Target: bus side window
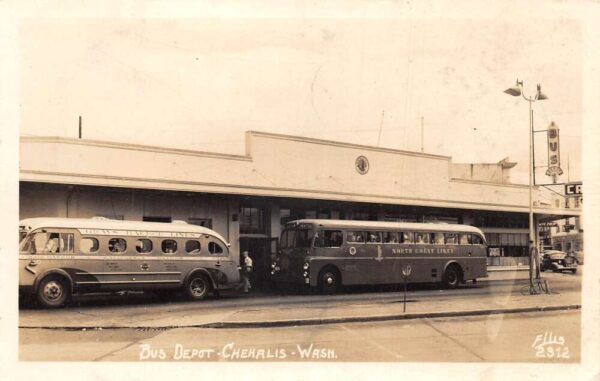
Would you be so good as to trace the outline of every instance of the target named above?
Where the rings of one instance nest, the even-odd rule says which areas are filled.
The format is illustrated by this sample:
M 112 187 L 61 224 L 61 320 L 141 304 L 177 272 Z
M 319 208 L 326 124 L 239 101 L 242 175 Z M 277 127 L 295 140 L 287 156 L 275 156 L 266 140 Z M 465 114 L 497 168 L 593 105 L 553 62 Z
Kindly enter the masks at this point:
M 433 243 L 437 245 L 443 245 L 444 243 L 444 233 L 433 233 Z
M 401 232 L 402 243 L 407 244 L 413 244 L 414 242 L 414 233 L 412 232 L 403 232 L 402 234 Z
M 111 238 L 108 243 L 108 248 L 111 253 L 113 253 L 117 254 L 125 252 L 127 248 L 127 243 L 125 239 L 121 238 Z
M 149 239 L 148 239 L 141 238 L 137 240 L 136 245 L 136 249 L 137 253 L 148 253 L 152 252 L 153 248 L 153 244 L 151 240 Z
M 471 244 L 471 241 L 470 236 L 471 235 L 462 233 L 461 235 L 460 233 L 460 244 L 462 245 L 466 245 Z
M 94 253 L 98 252 L 99 248 L 99 243 L 97 239 L 92 237 L 83 237 L 80 241 L 80 251 L 85 254 Z
M 399 243 L 400 241 L 398 232 L 385 232 L 383 233 L 384 239 L 384 243 Z
M 417 232 L 415 233 L 416 239 L 416 243 L 419 244 L 429 244 L 430 242 L 430 237 L 431 233 Z
M 341 247 L 343 239 L 342 232 L 337 230 L 327 230 L 323 231 L 317 231 L 315 238 L 315 247 Z
M 30 247 L 31 253 L 63 253 L 72 254 L 74 251 L 74 233 L 36 233 L 33 239 Z
M 208 247 L 210 253 L 213 254 L 221 254 L 223 253 L 223 249 L 222 248 L 218 243 L 214 242 L 209 242 Z
M 454 245 L 458 244 L 458 240 L 457 233 L 445 233 L 445 243 L 447 244 Z
M 166 254 L 172 254 L 177 252 L 177 242 L 174 240 L 168 239 L 166 239 L 162 241 L 161 246 L 162 252 Z
M 347 242 L 350 243 L 364 243 L 365 241 L 365 232 L 354 231 L 351 231 L 347 232 Z
M 476 245 L 480 245 L 483 244 L 483 240 L 482 239 L 479 235 L 475 234 L 471 234 L 471 236 L 472 244 Z
M 368 243 L 381 243 L 382 241 L 381 236 L 381 232 L 366 232 L 366 234 L 368 238 Z
M 201 250 L 201 245 L 199 241 L 195 240 L 187 240 L 185 244 L 185 249 L 188 254 L 200 254 Z

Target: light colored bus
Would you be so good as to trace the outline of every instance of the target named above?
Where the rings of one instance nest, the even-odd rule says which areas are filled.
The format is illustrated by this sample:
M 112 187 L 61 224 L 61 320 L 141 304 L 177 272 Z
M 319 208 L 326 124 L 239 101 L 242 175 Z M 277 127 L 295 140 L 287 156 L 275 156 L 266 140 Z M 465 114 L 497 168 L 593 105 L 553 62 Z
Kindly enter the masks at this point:
M 206 298 L 210 292 L 236 287 L 240 283 L 239 256 L 230 252 L 229 245 L 222 236 L 210 229 L 177 221 L 170 223 L 144 222 L 111 220 L 104 218 L 78 219 L 69 218 L 33 218 L 20 221 L 19 294 L 35 295 L 39 303 L 46 307 L 58 307 L 64 305 L 73 294 L 110 291 L 148 290 L 159 292 L 182 290 L 190 299 L 199 300 Z
M 398 284 L 404 281 L 402 270 L 410 266 L 411 271 L 406 281 L 410 283 L 442 282 L 446 288 L 455 288 L 467 281 L 487 276 L 486 256 L 487 252 L 485 237 L 479 229 L 467 225 L 420 223 L 403 223 L 368 221 L 306 219 L 289 222 L 281 234 L 280 247 L 273 263 L 271 273 L 274 282 L 309 285 L 327 293 L 335 292 L 342 285 Z

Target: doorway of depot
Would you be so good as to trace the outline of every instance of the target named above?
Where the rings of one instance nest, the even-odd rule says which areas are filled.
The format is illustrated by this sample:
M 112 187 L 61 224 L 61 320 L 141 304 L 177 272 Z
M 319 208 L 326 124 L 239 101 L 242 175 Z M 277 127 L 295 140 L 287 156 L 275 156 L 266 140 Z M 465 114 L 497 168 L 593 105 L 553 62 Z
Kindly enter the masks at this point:
M 272 254 L 276 253 L 277 238 L 263 237 L 240 237 L 240 256 L 246 250 L 253 262 L 253 270 L 250 279 L 252 287 L 257 290 L 263 290 L 267 288 L 269 283 L 270 269 L 272 258 Z M 240 264 L 243 265 L 243 258 L 240 257 Z

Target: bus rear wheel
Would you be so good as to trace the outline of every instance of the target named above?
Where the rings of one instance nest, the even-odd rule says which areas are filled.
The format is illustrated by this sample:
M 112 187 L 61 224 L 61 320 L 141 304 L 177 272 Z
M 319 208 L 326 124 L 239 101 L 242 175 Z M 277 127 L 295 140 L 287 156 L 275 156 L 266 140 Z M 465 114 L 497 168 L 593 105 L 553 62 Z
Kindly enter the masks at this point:
M 37 300 L 43 307 L 50 308 L 57 308 L 62 306 L 66 303 L 70 296 L 70 292 L 68 286 L 68 282 L 61 276 L 52 275 L 43 279 L 38 286 L 37 295 Z
M 449 265 L 444 273 L 443 280 L 443 287 L 447 289 L 454 289 L 458 288 L 458 287 L 461 282 L 461 273 L 459 268 L 455 265 Z
M 326 294 L 332 294 L 336 293 L 341 285 L 341 277 L 336 269 L 332 267 L 327 267 L 322 270 L 319 274 L 319 288 L 321 293 Z
M 206 275 L 202 274 L 193 274 L 188 280 L 186 284 L 185 291 L 187 297 L 191 300 L 195 300 L 197 301 L 205 299 L 208 295 L 210 290 L 210 282 Z

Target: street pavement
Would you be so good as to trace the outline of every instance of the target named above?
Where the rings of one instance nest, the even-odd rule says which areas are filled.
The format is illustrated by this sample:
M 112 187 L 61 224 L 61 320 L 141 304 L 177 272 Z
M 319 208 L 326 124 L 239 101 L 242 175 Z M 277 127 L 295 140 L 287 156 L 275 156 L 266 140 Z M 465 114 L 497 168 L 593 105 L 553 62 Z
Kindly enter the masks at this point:
M 131 297 L 112 296 L 103 298 L 85 297 L 83 301 L 58 310 L 48 310 L 29 308 L 20 310 L 19 327 L 24 328 L 55 328 L 70 329 L 220 327 L 275 326 L 387 320 L 443 316 L 453 316 L 517 312 L 578 308 L 581 303 L 581 270 L 577 275 L 544 273 L 542 277 L 549 282 L 551 294 L 529 295 L 527 272 L 519 271 L 490 273 L 490 278 L 475 285 L 468 284 L 456 290 L 441 290 L 433 286 L 413 286 L 407 294 L 406 312 L 404 312 L 403 291 L 381 292 L 381 288 L 369 289 L 351 289 L 339 295 L 267 294 L 250 295 L 230 294 L 221 298 L 198 302 L 178 300 L 167 301 L 142 295 Z
M 19 321 L 19 359 L 25 361 L 413 361 L 489 361 L 576 362 L 580 360 L 581 275 L 544 273 L 543 277 L 551 286 L 551 294 L 529 295 L 527 271 L 503 271 L 491 273 L 489 279 L 454 290 L 440 290 L 434 286 L 412 286 L 408 293 L 405 313 L 402 292 L 377 288 L 352 288 L 339 295 L 306 295 L 293 292 L 243 295 L 233 293 L 202 302 L 190 302 L 177 299 L 167 301 L 147 295 L 84 297 L 64 309 L 48 310 L 31 307 L 21 309 Z

